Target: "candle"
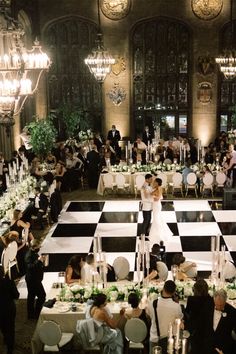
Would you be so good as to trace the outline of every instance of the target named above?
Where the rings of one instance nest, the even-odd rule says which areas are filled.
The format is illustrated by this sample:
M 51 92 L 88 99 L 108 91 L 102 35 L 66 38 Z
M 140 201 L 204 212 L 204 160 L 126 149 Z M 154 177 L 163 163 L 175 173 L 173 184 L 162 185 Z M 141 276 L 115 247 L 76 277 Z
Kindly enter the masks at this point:
M 6 179 L 6 185 L 8 189 L 10 185 L 9 176 L 8 174 L 5 175 Z
M 219 233 L 216 237 L 216 251 L 219 252 L 220 248 L 220 237 Z
M 19 169 L 19 161 L 17 157 L 16 159 L 16 166 L 17 172 Z
M 180 333 L 180 329 L 181 319 L 177 319 L 175 320 L 176 326 L 176 338 L 175 349 L 178 350 L 179 348 Z
M 125 146 L 125 158 L 127 161 L 128 157 L 128 146 Z
M 101 253 L 102 249 L 101 244 L 101 238 L 98 234 L 97 236 L 97 245 L 98 247 L 97 248 L 99 253 Z
M 187 352 L 187 340 L 188 339 L 184 338 L 182 340 L 182 354 L 186 354 Z
M 170 340 L 173 336 L 173 327 L 171 322 L 169 324 L 168 333 L 168 337 Z
M 200 143 L 198 139 L 197 146 L 197 160 L 200 161 Z
M 216 244 L 216 240 L 215 236 L 212 236 L 211 239 L 211 252 L 215 251 Z
M 173 338 L 169 338 L 168 341 L 168 354 L 173 354 L 174 346 L 174 339 Z

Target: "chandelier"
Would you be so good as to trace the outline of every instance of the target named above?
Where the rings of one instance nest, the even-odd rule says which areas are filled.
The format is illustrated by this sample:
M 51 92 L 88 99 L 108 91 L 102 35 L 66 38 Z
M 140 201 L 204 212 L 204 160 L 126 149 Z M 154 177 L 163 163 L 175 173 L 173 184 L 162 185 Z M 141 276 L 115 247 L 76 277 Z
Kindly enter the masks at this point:
M 223 76 L 227 79 L 233 79 L 236 75 L 236 54 L 235 50 L 232 49 L 233 45 L 233 0 L 231 0 L 230 7 L 230 42 L 231 48 L 224 51 L 223 54 L 215 58 L 216 63 L 219 65 L 220 71 L 225 75 Z
M 43 71 L 49 68 L 51 62 L 47 54 L 43 52 L 37 38 L 34 43 L 31 50 L 26 49 L 23 41 L 24 31 L 20 23 L 16 20 L 12 18 L 10 13 L 11 1 L 9 0 L 0 0 L 0 125 L 6 126 L 9 134 L 9 127 L 14 124 L 14 116 L 20 112 L 28 96 L 34 94 L 38 86 L 39 81 Z
M 103 83 L 107 75 L 110 73 L 111 69 L 111 65 L 115 64 L 115 60 L 104 47 L 103 42 L 103 36 L 101 32 L 100 10 L 99 1 L 100 0 L 97 0 L 98 22 L 99 28 L 99 32 L 97 35 L 96 43 L 96 47 L 92 50 L 92 53 L 88 55 L 88 57 L 84 60 L 90 71 L 94 76 L 96 80 L 100 83 Z

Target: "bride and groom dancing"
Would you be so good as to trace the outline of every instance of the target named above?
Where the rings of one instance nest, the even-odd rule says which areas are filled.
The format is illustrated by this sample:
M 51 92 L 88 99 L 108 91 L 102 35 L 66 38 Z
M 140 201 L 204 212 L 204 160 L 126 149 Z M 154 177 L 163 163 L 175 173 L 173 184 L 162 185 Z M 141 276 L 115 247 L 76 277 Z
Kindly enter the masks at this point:
M 173 234 L 166 223 L 163 219 L 161 211 L 162 209 L 161 200 L 163 199 L 162 190 L 162 180 L 159 178 L 155 178 L 150 174 L 145 174 L 145 181 L 141 189 L 142 209 L 143 215 L 142 234 L 149 235 L 150 246 L 157 243 L 160 244 L 160 241 L 168 242 Z M 150 229 L 151 220 L 152 218 L 152 224 Z

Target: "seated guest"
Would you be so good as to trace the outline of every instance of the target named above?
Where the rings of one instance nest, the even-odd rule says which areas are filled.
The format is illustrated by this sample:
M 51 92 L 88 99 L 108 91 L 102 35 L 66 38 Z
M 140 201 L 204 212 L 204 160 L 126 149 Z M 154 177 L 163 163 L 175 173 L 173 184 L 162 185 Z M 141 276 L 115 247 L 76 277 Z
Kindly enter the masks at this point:
M 121 331 L 117 328 L 120 323 L 120 321 L 124 319 L 124 314 L 125 310 L 123 309 L 120 310 L 120 316 L 118 320 L 114 320 L 111 316 L 110 311 L 106 309 L 107 302 L 107 298 L 105 294 L 101 293 L 96 295 L 92 305 L 89 312 L 90 317 L 91 317 L 103 326 L 103 335 L 102 342 L 104 346 L 104 353 L 123 354 L 123 339 Z
M 56 157 L 50 152 L 49 152 L 46 157 L 45 161 L 49 168 L 50 169 L 52 170 L 55 169 L 55 168 L 57 161 Z
M 14 349 L 15 337 L 15 325 L 16 309 L 15 300 L 19 298 L 19 293 L 17 289 L 14 281 L 9 279 L 7 275 L 4 274 L 4 269 L 0 264 L 0 305 L 1 303 L 0 310 L 0 329 L 3 335 L 4 340 L 4 344 L 6 345 L 8 354 L 12 354 Z M 4 351 L 4 349 L 2 353 L 6 351 Z
M 203 279 L 198 279 L 195 283 L 193 287 L 193 296 L 188 296 L 186 308 L 184 314 L 185 329 L 190 332 L 191 352 L 193 354 L 203 353 L 207 353 L 203 347 L 203 343 L 202 339 L 204 335 L 204 315 L 206 311 L 213 303 L 213 298 L 209 296 L 208 291 L 208 286 L 207 282 Z
M 71 257 L 68 263 L 65 274 L 65 282 L 68 284 L 76 283 L 80 283 L 81 281 L 81 270 L 84 264 L 83 258 L 82 257 L 78 255 L 75 255 Z
M 173 265 L 177 265 L 178 267 L 178 269 L 176 277 L 177 280 L 188 280 L 189 278 L 193 278 L 197 275 L 192 276 L 189 274 L 196 274 L 196 267 L 197 267 L 196 263 L 191 262 L 187 262 L 182 254 L 176 254 L 173 256 L 172 263 Z
M 100 281 L 100 278 L 97 269 L 95 268 L 96 266 L 94 261 L 94 257 L 93 253 L 89 253 L 86 257 L 85 261 L 86 261 L 82 269 L 81 270 L 81 279 L 83 283 L 90 283 L 90 284 L 94 281 Z
M 150 326 L 150 319 L 148 315 L 146 314 L 146 310 L 139 307 L 140 301 L 140 299 L 136 293 L 130 293 L 128 297 L 128 304 L 132 305 L 131 306 L 131 308 L 127 308 L 125 312 L 125 317 L 128 319 L 134 318 L 138 318 L 144 321 L 148 329 Z
M 13 218 L 11 221 L 10 230 L 15 231 L 17 231 L 19 234 L 19 242 L 21 242 L 21 244 L 24 240 L 26 243 L 34 238 L 34 237 L 31 231 L 30 230 L 30 223 L 28 222 L 26 222 L 22 219 L 23 215 L 22 211 L 18 209 L 15 209 L 13 213 Z M 27 239 L 23 240 L 23 231 L 27 232 L 28 235 Z
M 146 164 L 146 153 L 147 145 L 142 141 L 140 137 L 139 136 L 134 144 L 133 150 L 133 154 L 132 156 L 135 163 L 139 162 L 143 164 Z
M 157 280 L 159 279 L 157 267 L 157 262 L 161 262 L 160 261 L 164 262 L 165 258 L 165 256 L 161 250 L 160 245 L 158 244 L 154 244 L 152 247 L 152 249 L 150 255 L 150 262 L 149 275 L 147 275 L 146 280 L 150 281 Z
M 40 225 L 41 229 L 44 229 L 43 222 L 43 215 L 45 215 L 47 211 L 48 205 L 49 204 L 47 196 L 41 192 L 39 187 L 35 187 L 35 197 L 33 201 L 33 204 L 30 209 L 29 213 L 31 216 L 35 216 L 38 221 Z
M 37 180 L 44 179 L 49 185 L 51 184 L 53 180 L 53 176 L 52 172 L 41 168 L 39 159 L 36 156 L 32 161 L 30 169 L 30 174 L 36 178 Z

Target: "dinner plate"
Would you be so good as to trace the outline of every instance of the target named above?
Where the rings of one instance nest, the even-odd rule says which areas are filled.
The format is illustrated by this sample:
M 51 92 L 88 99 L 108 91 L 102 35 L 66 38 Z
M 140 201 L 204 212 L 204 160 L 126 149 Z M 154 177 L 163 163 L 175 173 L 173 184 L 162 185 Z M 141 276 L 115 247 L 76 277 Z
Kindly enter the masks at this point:
M 70 306 L 66 306 L 62 307 L 58 307 L 57 309 L 59 313 L 64 313 L 69 311 L 70 310 Z

